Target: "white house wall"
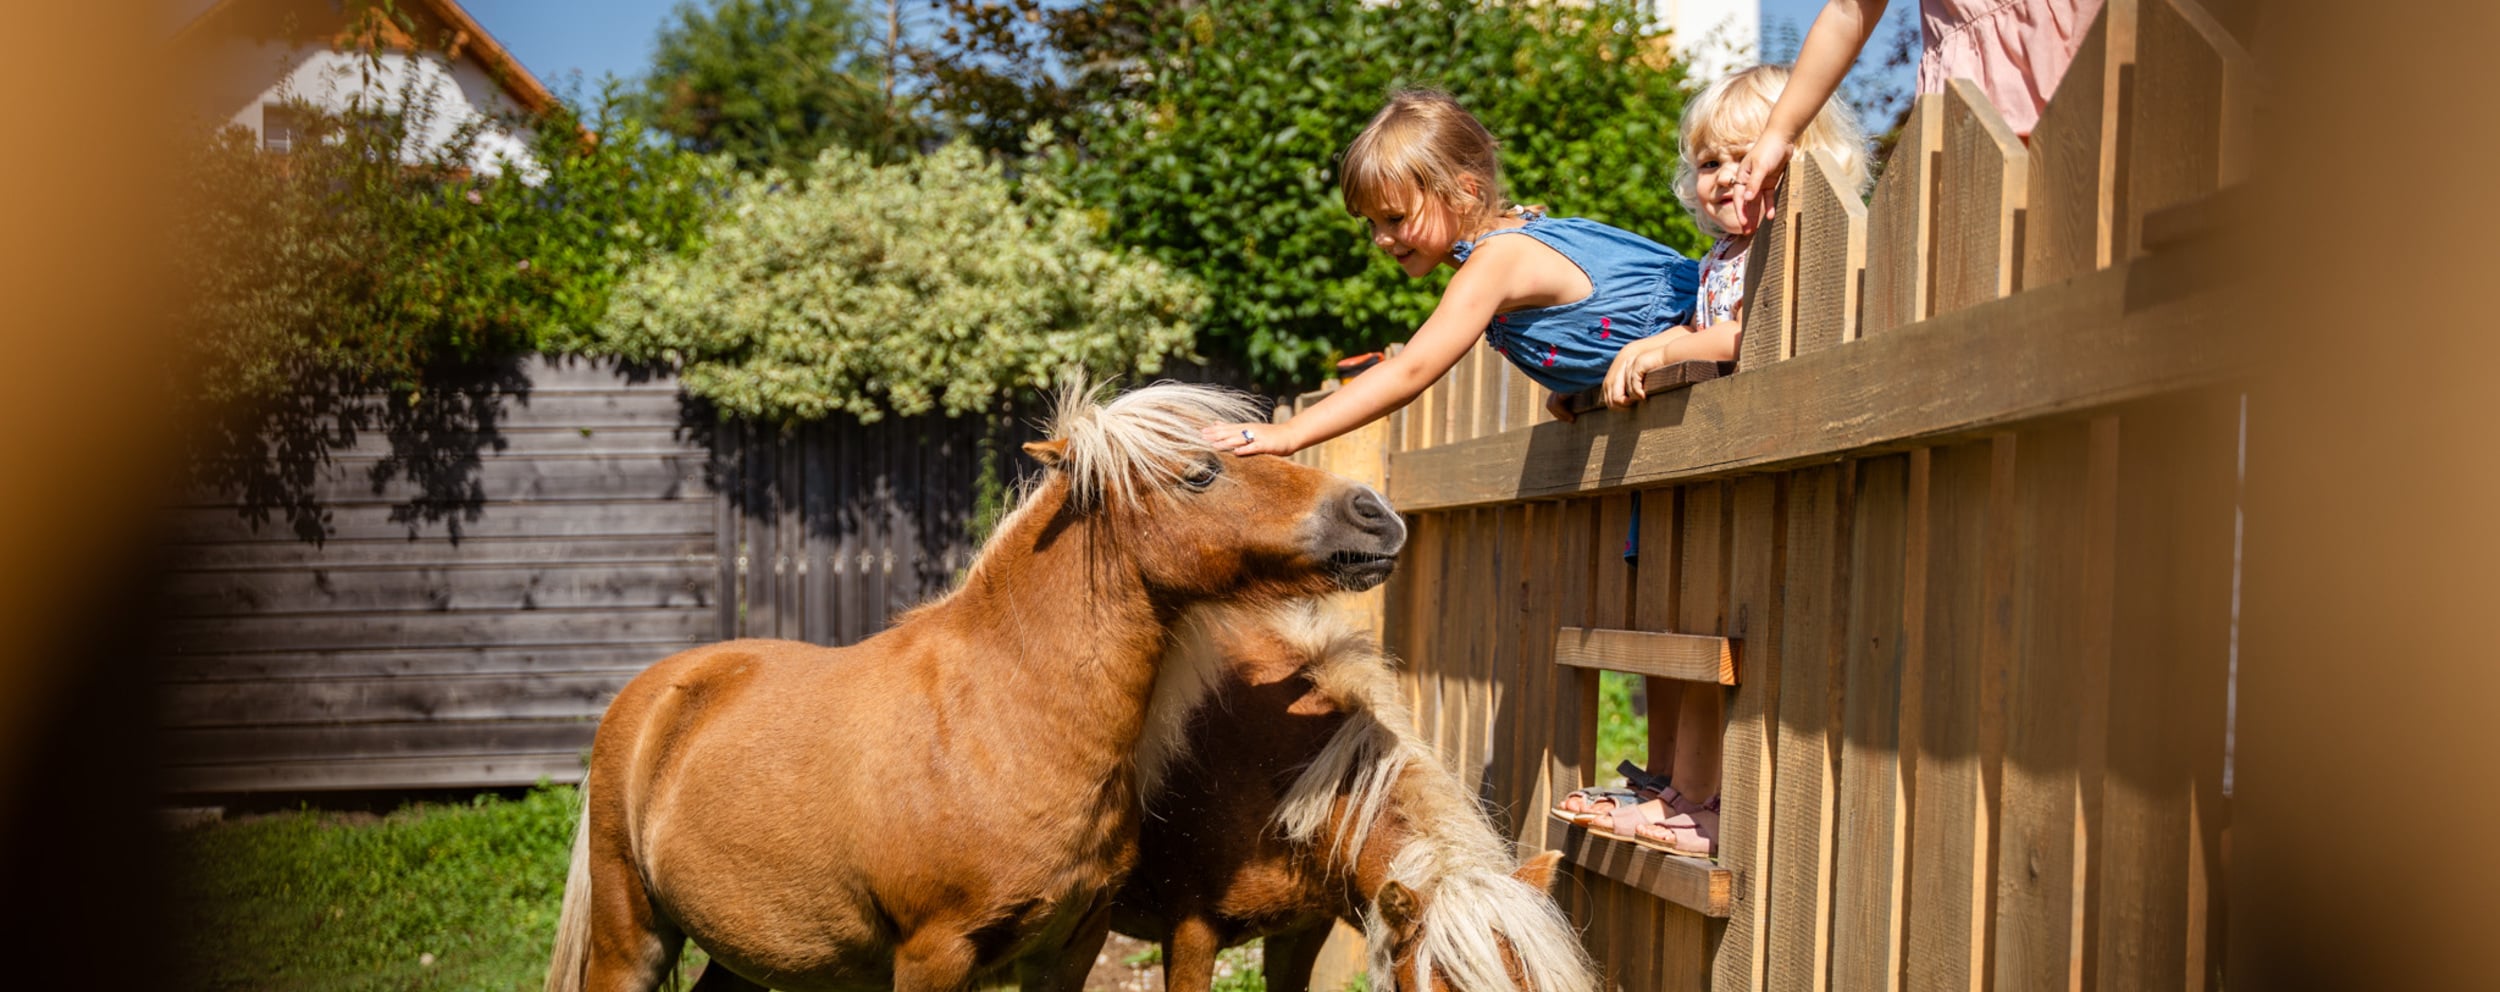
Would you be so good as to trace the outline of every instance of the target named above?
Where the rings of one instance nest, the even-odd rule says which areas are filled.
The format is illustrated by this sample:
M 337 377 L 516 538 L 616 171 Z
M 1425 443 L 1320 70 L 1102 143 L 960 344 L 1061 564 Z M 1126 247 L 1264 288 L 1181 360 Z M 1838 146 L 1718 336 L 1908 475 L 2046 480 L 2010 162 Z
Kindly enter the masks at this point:
M 448 64 L 442 59 L 387 52 L 380 56 L 368 89 L 366 56 L 323 48 L 287 48 L 280 45 L 235 43 L 217 62 L 230 82 L 208 89 L 219 102 L 204 109 L 259 135 L 264 134 L 263 108 L 293 98 L 327 110 L 345 110 L 361 96 L 370 104 L 396 107 L 405 89 L 438 86 L 435 113 L 424 125 L 412 161 L 421 160 L 445 145 L 463 124 L 482 115 L 510 114 L 517 109 L 497 84 L 471 59 Z M 501 173 L 504 160 L 523 163 L 524 172 L 536 171 L 528 151 L 528 132 L 497 126 L 481 134 L 467 166 L 481 173 Z M 276 78 L 255 93 L 231 81 Z
M 1692 81 L 1700 86 L 1760 60 L 1760 0 L 1652 0 L 1652 9 L 1660 25 L 1671 31 L 1671 43 L 1679 58 L 1687 64 Z

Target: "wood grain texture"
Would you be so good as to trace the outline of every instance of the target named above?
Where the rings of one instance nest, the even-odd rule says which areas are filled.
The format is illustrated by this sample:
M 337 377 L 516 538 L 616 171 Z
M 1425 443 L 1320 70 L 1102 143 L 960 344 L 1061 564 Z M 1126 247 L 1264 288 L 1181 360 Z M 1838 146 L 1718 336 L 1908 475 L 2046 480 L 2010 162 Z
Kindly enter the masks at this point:
M 1642 376 L 1643 397 L 1651 398 L 1732 373 L 1733 364 L 1698 360 L 1677 363 L 1651 370 Z M 1601 388 L 1574 393 L 1566 398 L 1566 406 L 1578 416 L 1605 410 L 1604 394 Z
M 1393 456 L 1390 497 L 1401 508 L 1412 511 L 1604 491 L 1810 463 L 1853 451 L 1964 435 L 2018 422 L 2164 393 L 2246 373 L 2246 358 L 2234 348 L 2222 317 L 2236 305 L 2224 291 L 2164 295 L 2149 284 L 2136 288 L 2129 265 L 1937 317 L 1917 327 L 1779 363 L 1776 368 L 1701 384 L 1619 416 L 1540 426 L 1437 450 Z
M 1719 862 L 1735 873 L 1731 912 L 1710 964 L 1711 987 L 1726 990 L 1763 989 L 1769 883 L 1773 868 L 1772 828 L 1777 719 L 1781 678 L 1784 611 L 1781 598 L 1786 547 L 1783 519 L 1786 513 L 1786 477 L 1756 474 L 1733 484 L 1728 594 L 1731 638 L 1754 644 L 1744 663 L 1750 671 L 1730 696 L 1723 745 Z
M 1547 748 L 1547 804 L 1571 790 L 1594 784 L 1592 764 L 1595 744 L 1599 680 L 1594 672 L 1550 665 L 1550 638 L 1546 638 L 1545 665 L 1554 676 L 1551 735 Z M 1594 624 L 1593 597 L 1597 521 L 1593 500 L 1570 500 L 1557 505 L 1556 538 L 1552 546 L 1550 615 L 1553 625 L 1590 626 Z M 1545 848 L 1562 850 L 1562 835 L 1548 818 Z M 1532 614 L 1532 620 L 1545 618 Z
M 184 572 L 168 581 L 174 609 L 189 616 L 233 616 L 412 610 L 518 609 L 602 607 L 671 607 L 708 605 L 713 589 L 712 565 L 708 555 L 694 561 L 630 562 L 573 562 L 516 567 L 416 565 L 412 567 L 343 569 L 307 568 L 245 572 Z
M 558 752 L 409 757 L 312 758 L 294 761 L 188 767 L 167 772 L 169 789 L 178 794 L 210 795 L 273 792 L 302 792 L 382 788 L 400 789 L 497 786 L 529 786 L 541 781 L 573 784 L 582 778 L 582 759 L 578 748 Z
M 2247 178 L 2252 170 L 2257 81 L 2254 59 L 2204 8 L 2192 0 L 2139 0 L 2130 146 L 2125 210 L 2130 232 L 2141 232 L 2143 216 L 2205 195 Z M 2127 252 L 2131 257 L 2144 253 L 2141 243 L 2132 243 Z
M 1555 820 L 1557 836 L 1562 840 L 1559 848 L 1572 862 L 1647 895 L 1706 916 L 1724 917 L 1728 910 L 1733 874 L 1708 860 L 1671 855 L 1653 848 L 1599 834 Z M 1617 947 L 1611 956 L 1621 960 L 1636 952 L 1634 948 Z
M 1840 345 L 1859 337 L 1860 290 L 1865 263 L 1867 219 L 1866 207 L 1855 189 L 1842 189 L 1835 179 L 1842 172 L 1828 154 L 1819 150 L 1797 157 L 1790 181 L 1798 187 L 1797 241 L 1794 302 L 1790 336 L 1793 354 L 1806 355 Z
M 1931 312 L 1933 254 L 1932 223 L 1943 110 L 1941 93 L 1918 96 L 1893 153 L 1883 169 L 1867 209 L 1865 292 L 1860 335 L 1870 337 L 1925 319 Z
M 1908 456 L 1894 455 L 1862 461 L 1855 507 L 1848 628 L 1834 878 L 1831 983 L 1836 990 L 1891 990 L 1899 987 L 1907 800 L 1901 752 L 1901 707 L 1906 651 L 1904 613 L 1910 580 L 1911 470 Z
M 1798 247 L 1796 219 L 1791 204 L 1799 199 L 1797 178 L 1793 174 L 1782 181 L 1776 211 L 1754 234 L 1748 250 L 1745 297 L 1746 327 L 1739 344 L 1738 365 L 1739 371 L 1761 371 L 1793 354 L 1794 270 Z
M 1683 486 L 1677 575 L 1674 604 L 1674 624 L 1679 630 L 1723 636 L 1727 629 L 1727 588 L 1731 538 L 1729 486 L 1721 481 Z M 1696 685 L 1679 692 L 1672 776 L 1676 788 L 1694 802 L 1708 802 L 1718 796 L 1723 772 L 1724 690 L 1710 685 Z M 1653 762 L 1659 744 L 1653 734 Z
M 2097 977 L 2102 987 L 2204 987 L 2212 980 L 2210 950 L 2219 890 L 2220 781 L 2226 717 L 2236 505 L 2237 395 L 2187 395 L 2122 412 L 2116 533 L 2116 587 L 2109 675 L 2108 758 L 2100 823 Z
M 2106 671 L 2115 494 L 2115 424 L 2102 429 L 2077 423 L 2025 431 L 2017 441 L 2014 620 L 2017 649 L 2006 670 L 2006 719 L 1996 890 L 1994 977 L 1997 988 L 2072 989 L 2082 985 L 2084 890 L 2077 876 L 2087 868 L 2081 753 L 2083 721 L 2106 712 L 2107 698 L 2086 698 L 2086 669 Z
M 1793 472 L 1785 528 L 1785 568 L 1781 602 L 1781 681 L 1771 824 L 1772 831 L 1765 971 L 1768 989 L 1816 992 L 1828 988 L 1841 750 L 1844 742 L 1842 713 L 1854 520 L 1854 472 L 1851 466 L 1822 466 Z
M 1935 212 L 1934 287 L 1930 313 L 1946 313 L 2003 297 L 2021 283 L 2026 192 L 2030 168 L 2027 150 L 1972 80 L 1957 79 L 1949 82 L 1942 106 L 1940 190 L 1950 191 L 1930 207 Z
M 1915 766 L 1917 781 L 1912 813 L 1905 987 L 1914 990 L 1978 989 L 1986 985 L 1989 883 L 1996 863 L 1990 850 L 1995 812 L 1993 783 L 2003 716 L 1998 686 L 2006 645 L 1997 629 L 2011 607 L 2003 598 L 2010 579 L 2004 528 L 2015 448 L 2010 437 L 1933 450 L 1927 512 L 1927 573 L 1920 678 L 1902 689 L 1921 698 Z
M 2087 30 L 2067 72 L 2028 140 L 2029 161 L 2022 287 L 2049 285 L 2112 264 L 2123 244 L 2124 218 L 2120 206 L 2132 129 L 2128 104 L 2133 84 L 2137 0 L 2104 0 L 2101 12 Z
M 1666 679 L 1735 686 L 1738 677 L 1734 641 L 1725 637 L 1614 629 L 1563 627 L 1556 633 L 1555 664 L 1630 673 Z

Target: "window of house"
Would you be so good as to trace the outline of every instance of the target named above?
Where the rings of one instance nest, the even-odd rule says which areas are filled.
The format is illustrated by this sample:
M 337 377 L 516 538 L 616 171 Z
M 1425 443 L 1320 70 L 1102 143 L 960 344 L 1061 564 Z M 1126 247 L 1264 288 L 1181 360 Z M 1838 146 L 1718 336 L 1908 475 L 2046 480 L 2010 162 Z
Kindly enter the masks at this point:
M 301 124 L 295 112 L 280 103 L 264 104 L 261 134 L 264 150 L 279 153 L 290 152 L 301 135 Z

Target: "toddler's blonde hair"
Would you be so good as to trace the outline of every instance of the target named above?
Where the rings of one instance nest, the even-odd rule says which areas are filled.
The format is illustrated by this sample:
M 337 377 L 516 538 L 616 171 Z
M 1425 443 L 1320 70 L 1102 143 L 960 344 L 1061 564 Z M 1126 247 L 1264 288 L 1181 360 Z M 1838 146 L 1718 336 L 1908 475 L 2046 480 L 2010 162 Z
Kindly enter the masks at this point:
M 1343 151 L 1340 161 L 1340 188 L 1347 211 L 1360 216 L 1367 209 L 1404 209 L 1409 205 L 1392 200 L 1408 188 L 1442 200 L 1462 222 L 1484 222 L 1501 215 L 1510 207 L 1503 196 L 1496 140 L 1491 133 L 1448 94 L 1430 90 L 1409 90 L 1395 94 Z M 1471 195 L 1464 180 L 1475 179 L 1476 189 Z
M 1736 72 L 1711 84 L 1687 103 L 1679 127 L 1680 154 L 1673 182 L 1675 194 L 1707 234 L 1722 238 L 1727 234 L 1700 209 L 1695 164 L 1707 150 L 1751 144 L 1764 132 L 1772 109 L 1790 76 L 1787 66 L 1764 64 Z M 1828 101 L 1798 137 L 1791 161 L 1820 150 L 1840 166 L 1840 174 L 1832 177 L 1839 187 L 1863 198 L 1871 182 L 1867 135 L 1848 106 L 1837 98 Z

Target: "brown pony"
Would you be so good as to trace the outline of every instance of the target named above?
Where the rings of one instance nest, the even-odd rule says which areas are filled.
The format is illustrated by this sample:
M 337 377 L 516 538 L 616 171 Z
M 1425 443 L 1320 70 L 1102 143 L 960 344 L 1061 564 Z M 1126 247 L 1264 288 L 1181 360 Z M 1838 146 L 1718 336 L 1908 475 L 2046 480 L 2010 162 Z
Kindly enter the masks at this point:
M 1267 936 L 1267 985 L 1271 992 L 1304 991 L 1332 919 L 1356 923 L 1367 933 L 1375 989 L 1590 992 L 1596 980 L 1576 933 L 1545 891 L 1559 856 L 1549 852 L 1520 863 L 1462 782 L 1416 740 L 1390 664 L 1367 635 L 1305 603 L 1205 610 L 1193 614 L 1164 669 L 1138 764 L 1149 791 L 1138 864 L 1114 899 L 1113 926 L 1126 934 L 1164 942 L 1167 990 L 1201 992 L 1209 988 L 1220 948 Z
M 1107 918 L 1108 896 L 1134 858 L 1139 802 L 1133 762 L 1155 677 L 1183 611 L 1198 603 L 1302 597 L 1381 583 L 1405 537 L 1404 525 L 1375 491 L 1282 459 L 1220 456 L 1199 439 L 1201 426 L 1255 416 L 1249 398 L 1206 387 L 1158 384 L 1098 405 L 1080 389 L 1063 396 L 1049 440 L 1025 446 L 1049 470 L 1003 522 L 954 593 L 905 615 L 891 629 L 847 649 L 744 639 L 663 659 L 621 690 L 597 731 L 547 987 L 551 992 L 649 990 L 660 984 L 689 937 L 713 958 L 696 989 L 955 990 L 1016 974 L 1041 987 L 1076 988 L 1084 972 L 1042 975 L 1037 968 L 1070 952 L 1090 963 Z

